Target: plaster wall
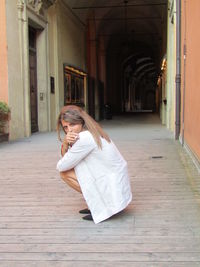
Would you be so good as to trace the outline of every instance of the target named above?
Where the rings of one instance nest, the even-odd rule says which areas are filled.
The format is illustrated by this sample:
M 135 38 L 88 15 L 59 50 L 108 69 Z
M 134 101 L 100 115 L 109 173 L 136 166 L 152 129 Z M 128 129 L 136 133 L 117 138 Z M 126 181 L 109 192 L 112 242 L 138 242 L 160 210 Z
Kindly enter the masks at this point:
M 8 73 L 7 54 L 7 45 L 6 26 L 6 11 L 5 0 L 1 0 L 0 3 L 0 31 L 1 35 L 0 42 L 0 57 L 1 61 L 0 68 L 0 100 L 5 102 L 8 103 Z
M 182 95 L 181 104 L 181 137 L 184 142 L 188 145 L 190 149 L 193 153 L 198 159 L 200 162 L 200 106 L 199 102 L 200 98 L 200 82 L 199 67 L 200 49 L 199 51 L 200 43 L 199 20 L 200 0 L 184 1 L 182 0 L 182 22 L 181 20 L 182 29 L 181 36 L 182 34 L 181 45 L 182 50 L 181 53 L 182 62 L 181 60 L 181 97 Z
M 51 123 L 51 127 L 55 129 L 55 120 L 58 115 L 60 110 L 64 104 L 64 70 L 63 65 L 64 63 L 86 71 L 86 58 L 85 27 L 74 15 L 63 1 L 59 0 L 54 6 L 50 8 L 48 12 L 49 20 L 49 47 L 50 73 L 55 79 L 55 95 L 51 95 L 51 120 L 53 120 Z

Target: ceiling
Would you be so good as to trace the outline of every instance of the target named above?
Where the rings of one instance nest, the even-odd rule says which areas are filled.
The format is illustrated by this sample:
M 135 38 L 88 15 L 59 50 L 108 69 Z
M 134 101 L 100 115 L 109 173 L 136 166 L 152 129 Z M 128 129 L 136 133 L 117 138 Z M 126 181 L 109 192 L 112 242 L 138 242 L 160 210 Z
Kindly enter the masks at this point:
M 126 60 L 131 54 L 136 58 L 141 58 L 136 54 L 143 53 L 144 59 L 147 54 L 151 58 L 158 70 L 159 66 L 166 49 L 167 15 L 167 0 L 87 0 L 64 0 L 74 14 L 78 17 L 82 24 L 87 25 L 88 20 L 93 20 L 96 27 L 96 38 L 104 37 L 106 48 L 109 53 L 116 53 L 121 56 L 122 60 Z
M 167 0 L 97 0 L 65 0 L 65 3 L 70 7 L 72 11 L 80 20 L 83 24 L 87 25 L 87 19 L 91 20 L 95 20 L 95 23 L 97 31 L 97 36 L 102 35 L 108 39 L 113 38 L 121 37 L 125 36 L 125 35 L 140 41 L 151 42 L 157 39 L 162 39 L 163 30 L 166 26 L 167 8 Z

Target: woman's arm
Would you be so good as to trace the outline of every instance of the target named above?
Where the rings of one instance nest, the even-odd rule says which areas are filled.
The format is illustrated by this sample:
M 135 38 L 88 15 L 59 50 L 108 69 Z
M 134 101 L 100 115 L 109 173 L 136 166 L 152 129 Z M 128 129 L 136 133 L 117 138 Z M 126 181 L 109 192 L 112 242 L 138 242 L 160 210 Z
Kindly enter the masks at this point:
M 90 153 L 91 153 L 92 150 L 97 147 L 97 146 L 91 134 L 87 131 L 80 133 L 80 138 L 75 142 L 71 148 L 67 150 L 67 151 L 62 158 L 62 159 L 59 160 L 57 164 L 57 170 L 61 172 L 69 170 L 73 168 Z
M 64 140 L 61 146 L 61 152 L 62 158 L 68 150 L 68 143 L 65 141 Z

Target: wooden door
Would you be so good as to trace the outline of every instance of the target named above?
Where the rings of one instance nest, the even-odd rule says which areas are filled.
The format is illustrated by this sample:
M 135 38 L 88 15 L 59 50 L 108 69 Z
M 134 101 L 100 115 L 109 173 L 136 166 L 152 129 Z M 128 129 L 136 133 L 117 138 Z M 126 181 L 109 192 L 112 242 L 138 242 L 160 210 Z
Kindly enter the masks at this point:
M 37 97 L 37 71 L 36 52 L 36 32 L 33 28 L 29 28 L 29 62 L 30 82 L 30 98 L 31 118 L 31 132 L 37 132 L 38 130 L 38 116 Z

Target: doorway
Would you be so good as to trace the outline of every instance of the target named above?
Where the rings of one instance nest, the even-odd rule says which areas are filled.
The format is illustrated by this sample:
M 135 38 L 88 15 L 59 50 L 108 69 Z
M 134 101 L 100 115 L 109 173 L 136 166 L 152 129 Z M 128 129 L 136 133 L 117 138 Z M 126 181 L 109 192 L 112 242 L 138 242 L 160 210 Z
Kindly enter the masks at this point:
M 36 43 L 36 33 L 37 33 L 35 29 L 29 26 L 29 64 L 30 84 L 30 99 L 31 119 L 31 133 L 37 132 L 38 130 L 38 113 L 37 94 L 37 62 Z

